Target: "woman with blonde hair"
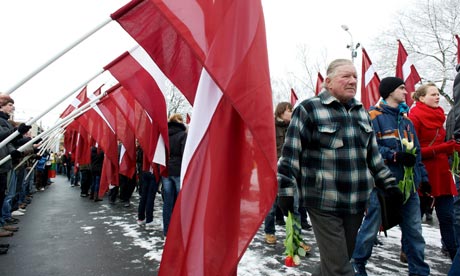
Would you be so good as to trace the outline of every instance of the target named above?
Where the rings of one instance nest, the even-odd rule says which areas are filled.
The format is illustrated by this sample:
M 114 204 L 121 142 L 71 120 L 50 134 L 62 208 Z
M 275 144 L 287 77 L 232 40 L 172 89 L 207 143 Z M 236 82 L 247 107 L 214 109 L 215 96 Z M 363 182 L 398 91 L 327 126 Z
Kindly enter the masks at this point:
M 446 118 L 444 111 L 439 105 L 440 98 L 440 94 L 438 89 L 434 83 L 428 83 L 419 87 L 412 96 L 416 103 L 409 112 L 409 117 L 413 123 L 421 146 L 422 160 L 428 173 L 428 177 L 431 188 L 423 187 L 419 188 L 419 195 L 424 196 L 433 196 L 441 234 L 441 238 L 449 253 L 452 260 L 456 253 L 456 244 L 454 232 L 453 197 L 457 195 L 456 187 L 451 173 L 448 159 L 455 149 L 460 149 L 455 140 L 451 139 L 446 142 L 446 132 L 444 125 Z M 426 207 L 421 205 L 421 209 Z M 424 210 L 421 210 L 423 216 Z

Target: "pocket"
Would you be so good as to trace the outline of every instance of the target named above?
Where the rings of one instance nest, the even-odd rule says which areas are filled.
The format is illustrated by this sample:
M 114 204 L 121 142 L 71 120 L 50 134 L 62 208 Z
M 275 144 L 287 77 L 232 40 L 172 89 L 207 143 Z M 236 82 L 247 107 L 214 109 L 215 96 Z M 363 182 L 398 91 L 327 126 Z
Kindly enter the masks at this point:
M 340 134 L 340 129 L 341 129 L 340 125 L 336 123 L 337 124 L 326 124 L 320 125 L 318 126 L 319 136 L 319 141 L 321 146 L 325 148 L 336 149 L 342 147 L 343 147 L 343 140 Z
M 366 122 L 358 121 L 358 125 L 359 123 L 361 133 L 359 134 L 360 140 L 361 145 L 364 146 L 368 147 L 366 146 L 369 144 L 369 140 L 372 134 L 373 130 L 372 126 Z

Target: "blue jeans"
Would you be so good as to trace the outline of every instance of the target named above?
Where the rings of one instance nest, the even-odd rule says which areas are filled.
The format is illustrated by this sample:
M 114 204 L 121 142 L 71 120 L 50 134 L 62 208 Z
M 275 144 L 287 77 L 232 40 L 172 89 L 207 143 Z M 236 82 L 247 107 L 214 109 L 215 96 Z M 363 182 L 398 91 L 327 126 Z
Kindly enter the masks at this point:
M 149 172 L 143 172 L 141 176 L 142 178 L 141 184 L 142 186 L 139 203 L 138 210 L 138 220 L 146 220 L 146 223 L 149 223 L 153 221 L 153 213 L 155 197 L 158 190 L 158 184 L 153 174 Z
M 453 196 L 439 196 L 435 198 L 435 206 L 437 217 L 439 222 L 439 226 L 442 240 L 444 245 L 448 251 L 452 260 L 457 252 L 457 247 L 456 242 L 454 226 L 453 200 Z
M 454 258 L 450 269 L 448 273 L 448 276 L 455 276 L 460 275 L 460 246 L 457 250 L 457 252 Z
M 367 262 L 367 261 L 371 256 L 374 243 L 381 224 L 381 209 L 379 201 L 377 195 L 377 190 L 373 189 L 370 195 L 370 201 L 368 209 L 364 219 L 361 225 L 358 233 L 356 239 L 355 248 L 352 257 L 356 264 L 360 264 L 364 266 Z
M 180 176 L 170 176 L 168 177 L 162 177 L 163 187 L 162 194 L 163 192 L 163 202 L 164 200 L 163 209 L 163 233 L 166 237 L 168 230 L 169 225 L 171 217 L 175 203 L 180 190 Z
M 400 225 L 402 233 L 402 247 L 407 257 L 408 261 L 409 274 L 424 275 L 430 275 L 430 270 L 428 265 L 424 260 L 424 256 L 425 242 L 422 233 L 420 205 L 419 197 L 417 193 L 412 193 L 407 202 L 402 206 L 402 221 Z
M 8 190 L 5 198 L 3 202 L 2 211 L 2 213 L 3 219 L 7 219 L 11 218 L 13 199 L 16 194 L 16 184 L 17 180 L 15 171 L 13 169 L 9 175 L 10 175 L 9 182 Z
M 95 198 L 98 197 L 100 182 L 100 177 L 102 176 L 96 175 L 98 176 L 93 176 L 93 182 L 91 188 L 91 192 L 94 196 Z
M 275 226 L 276 210 L 278 203 L 278 197 L 276 197 L 273 205 L 266 217 L 264 223 L 264 230 L 265 234 L 275 234 Z M 299 199 L 299 195 L 296 191 L 294 194 L 294 201 L 293 205 L 294 209 L 294 216 L 300 223 L 301 216 L 299 210 L 300 204 Z M 301 231 L 301 229 L 298 230 Z

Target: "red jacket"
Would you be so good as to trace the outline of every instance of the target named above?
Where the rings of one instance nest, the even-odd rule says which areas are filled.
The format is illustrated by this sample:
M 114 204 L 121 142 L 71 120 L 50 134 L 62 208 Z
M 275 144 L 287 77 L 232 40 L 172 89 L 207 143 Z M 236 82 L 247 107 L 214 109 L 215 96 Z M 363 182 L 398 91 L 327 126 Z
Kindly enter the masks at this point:
M 450 164 L 448 158 L 453 152 L 454 147 L 453 143 L 445 142 L 446 131 L 443 125 L 445 120 L 445 115 L 442 107 L 434 108 L 430 107 L 421 102 L 417 102 L 415 106 L 409 111 L 409 117 L 413 123 L 422 149 L 422 160 L 428 173 L 428 177 L 432 188 L 432 196 L 451 195 L 457 195 L 457 191 L 450 168 Z

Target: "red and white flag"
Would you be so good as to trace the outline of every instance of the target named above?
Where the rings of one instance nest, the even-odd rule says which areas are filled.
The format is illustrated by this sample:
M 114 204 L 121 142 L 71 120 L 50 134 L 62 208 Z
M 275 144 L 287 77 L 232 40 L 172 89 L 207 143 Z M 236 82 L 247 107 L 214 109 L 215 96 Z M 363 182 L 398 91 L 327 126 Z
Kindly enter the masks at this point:
M 182 188 L 174 209 L 158 275 L 237 275 L 237 264 L 271 208 L 277 192 L 276 169 L 276 148 L 273 122 L 262 118 L 270 118 L 273 109 L 272 102 L 263 10 L 259 0 L 209 1 L 184 0 L 180 1 L 133 1 L 112 16 L 149 54 L 155 62 L 193 105 L 194 120 L 190 125 L 181 171 Z
M 86 100 L 87 88 L 87 86 L 85 86 L 76 97 L 65 110 L 61 113 L 60 118 L 64 118 L 77 108 L 81 106 Z
M 456 34 L 455 37 L 457 41 L 457 64 L 460 64 L 460 38 L 458 34 Z
M 298 98 L 293 88 L 291 88 L 291 94 L 290 98 L 291 104 L 293 107 L 297 105 L 296 104 L 298 100 Z
M 415 67 L 412 63 L 408 58 L 407 52 L 402 44 L 403 43 L 398 39 L 398 54 L 396 68 L 396 77 L 400 78 L 404 80 L 406 89 L 408 93 L 407 92 L 406 99 L 406 103 L 409 107 L 413 104 L 413 100 L 411 96 L 415 89 L 415 85 L 422 80 L 421 79 Z
M 315 94 L 316 96 L 320 93 L 322 89 L 322 85 L 324 81 L 324 79 L 320 72 L 318 72 L 317 80 L 316 85 Z
M 161 89 L 160 86 L 164 86 L 164 82 L 166 78 L 150 57 L 140 46 L 130 52 L 122 55 L 105 67 L 120 83 L 124 88 L 128 90 L 131 94 L 143 107 L 148 114 L 155 132 L 150 135 L 150 145 L 154 145 L 148 149 L 144 148 L 144 154 L 154 157 L 150 161 L 161 165 L 163 175 L 167 176 L 166 167 L 167 158 L 169 155 L 169 139 L 167 121 L 167 113 L 165 95 L 166 88 Z
M 361 101 L 367 111 L 370 107 L 375 105 L 378 101 L 380 97 L 379 89 L 380 79 L 375 71 L 371 61 L 367 53 L 363 47 L 362 50 L 362 72 L 361 95 Z

